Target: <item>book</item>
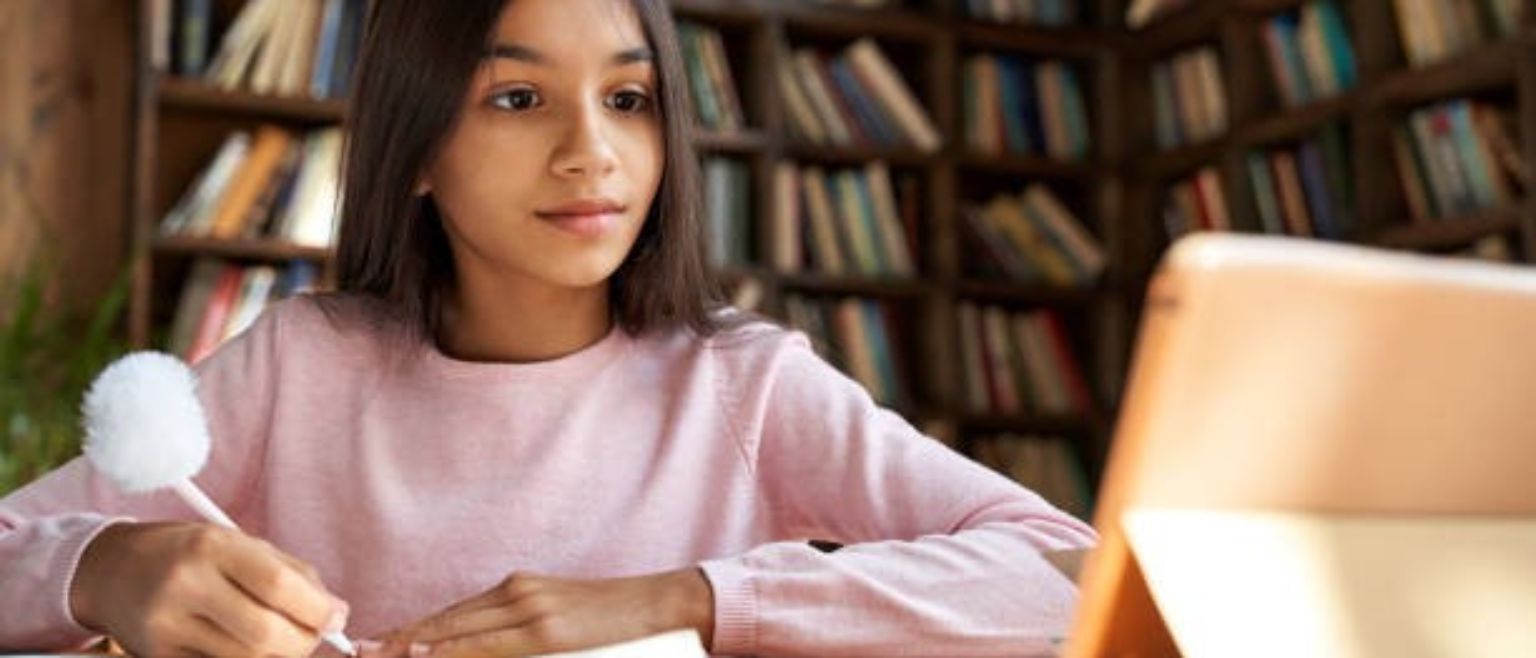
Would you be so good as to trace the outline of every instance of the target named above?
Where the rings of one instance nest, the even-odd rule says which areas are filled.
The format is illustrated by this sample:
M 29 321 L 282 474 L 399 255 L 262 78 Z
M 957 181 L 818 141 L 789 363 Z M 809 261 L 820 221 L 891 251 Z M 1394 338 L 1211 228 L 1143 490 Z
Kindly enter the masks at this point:
M 1271 153 L 1269 157 L 1271 168 L 1279 195 L 1281 207 L 1289 234 L 1301 237 L 1311 237 L 1315 235 L 1315 225 L 1308 211 L 1304 193 L 1294 154 L 1284 150 L 1278 150 Z
M 1042 184 L 1036 183 L 1028 186 L 1023 193 L 1023 203 L 1030 211 L 1030 216 L 1036 218 L 1044 232 L 1051 236 L 1062 252 L 1069 256 L 1078 274 L 1078 281 L 1087 282 L 1097 279 L 1107 267 L 1107 256 L 1097 241 L 1049 189 Z
M 232 177 L 228 186 L 212 214 L 209 234 L 213 237 L 227 239 L 238 237 L 244 231 L 244 222 L 258 198 L 276 173 L 285 153 L 295 138 L 283 128 L 267 125 L 257 129 L 249 154 Z
M 884 162 L 874 161 L 865 166 L 863 179 L 872 205 L 872 215 L 878 228 L 880 246 L 890 273 L 901 276 L 913 276 L 917 274 L 914 258 L 899 215 L 896 196 L 888 166 Z
M 696 631 L 688 629 L 663 633 L 631 641 L 623 642 L 592 649 L 551 654 L 544 654 L 534 658 L 654 658 L 664 656 L 668 658 L 708 658 Z
M 1155 117 L 1159 145 L 1165 148 L 1214 139 L 1226 131 L 1228 124 L 1226 91 L 1219 55 L 1213 46 L 1202 46 L 1184 51 L 1152 65 L 1150 74 L 1152 79 Z
M 799 81 L 794 64 L 788 58 L 778 62 L 774 67 L 775 82 L 784 101 L 789 125 L 795 136 L 814 144 L 831 144 L 833 140 L 828 128 L 823 124 L 808 92 Z
M 804 264 L 803 246 L 804 220 L 803 205 L 800 201 L 799 175 L 794 164 L 785 160 L 775 164 L 773 171 L 774 214 L 771 219 L 770 264 L 777 271 L 791 273 L 802 271 Z
M 226 265 L 220 260 L 209 258 L 199 258 L 192 264 L 190 272 L 183 282 L 183 289 L 175 312 L 167 343 L 167 350 L 173 354 L 184 356 L 189 354 L 192 346 L 197 340 L 202 318 L 210 300 L 221 279 Z
M 854 133 L 832 96 L 833 92 L 825 83 L 821 71 L 820 59 L 814 51 L 802 50 L 793 54 L 792 61 L 794 70 L 792 74 L 804 90 L 821 123 L 826 128 L 829 144 L 850 145 L 855 143 Z
M 225 322 L 219 341 L 221 343 L 234 337 L 245 331 L 257 318 L 267 305 L 278 278 L 277 268 L 269 266 L 247 266 L 241 271 L 241 282 L 228 317 Z
M 223 195 L 231 177 L 244 160 L 251 144 L 250 134 L 243 132 L 234 132 L 226 137 L 207 167 L 197 176 L 178 202 L 163 219 L 159 227 L 159 234 L 168 236 L 180 234 L 199 235 L 207 232 L 213 207 Z
M 886 110 L 890 111 L 897 123 L 916 146 L 926 152 L 937 151 L 942 145 L 942 139 L 937 129 L 906 83 L 872 39 L 862 38 L 848 48 L 846 56 L 862 79 L 868 82 L 874 95 Z
M 705 60 L 705 68 L 723 120 L 722 129 L 728 131 L 740 130 L 745 126 L 746 121 L 722 36 L 718 30 L 708 29 L 699 34 L 701 53 Z
M 1250 177 L 1261 225 L 1266 234 L 1284 235 L 1286 231 L 1272 177 L 1264 156 L 1257 152 L 1249 152 L 1245 157 L 1245 163 Z
M 719 130 L 725 125 L 718 99 L 706 69 L 705 58 L 701 42 L 700 32 L 707 29 L 690 22 L 680 22 L 677 27 L 678 41 L 681 47 L 692 101 L 698 119 L 705 128 Z
M 213 16 L 213 0 L 181 0 L 177 3 L 177 41 L 175 70 L 180 76 L 200 76 L 208 65 Z M 170 6 L 173 0 L 156 0 L 156 13 L 172 13 Z M 156 34 L 157 38 L 169 39 L 169 34 Z M 169 16 L 157 16 L 157 21 L 166 20 Z M 168 49 L 168 44 L 156 47 L 163 50 Z
M 182 356 L 189 363 L 194 365 L 213 352 L 222 340 L 225 326 L 234 309 L 243 279 L 243 269 L 234 265 L 224 265 L 219 271 L 217 278 L 202 310 L 193 339 Z
M 311 68 L 308 89 L 309 95 L 316 98 L 323 98 L 329 96 L 333 83 L 332 79 L 336 71 L 335 62 L 338 56 L 337 50 L 341 43 L 342 22 L 346 15 L 346 0 L 323 0 L 324 4 L 321 12 L 313 63 Z
M 981 329 L 979 309 L 973 304 L 963 302 L 957 306 L 957 319 L 961 350 L 967 406 L 972 413 L 985 413 L 992 407 L 984 373 L 988 366 L 980 343 Z

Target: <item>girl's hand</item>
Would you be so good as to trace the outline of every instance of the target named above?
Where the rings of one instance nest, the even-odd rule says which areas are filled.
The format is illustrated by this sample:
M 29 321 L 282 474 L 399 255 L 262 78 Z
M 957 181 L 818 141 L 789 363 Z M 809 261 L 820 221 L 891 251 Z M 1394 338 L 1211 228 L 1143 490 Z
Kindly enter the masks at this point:
M 381 656 L 417 656 L 428 650 L 435 657 L 505 656 L 564 652 L 612 644 L 682 628 L 696 628 L 707 647 L 713 630 L 713 594 L 701 570 L 690 568 L 653 575 L 615 579 L 581 580 L 545 577 L 523 573 L 512 575 L 491 589 L 388 636 L 380 649 L 366 653 Z
M 317 648 L 320 630 L 345 624 L 346 604 L 327 592 L 313 569 L 261 540 L 213 526 L 181 523 L 123 524 L 104 529 L 84 550 L 71 590 L 70 603 L 75 619 L 88 628 L 108 634 L 133 655 L 216 655 L 307 656 Z

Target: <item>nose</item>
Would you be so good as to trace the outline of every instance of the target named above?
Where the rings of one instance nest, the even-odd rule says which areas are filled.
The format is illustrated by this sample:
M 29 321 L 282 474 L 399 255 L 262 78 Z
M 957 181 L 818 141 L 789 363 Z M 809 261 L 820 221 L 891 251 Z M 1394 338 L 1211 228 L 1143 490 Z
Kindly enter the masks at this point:
M 581 108 L 571 113 L 564 127 L 562 139 L 552 159 L 551 165 L 554 175 L 562 177 L 599 177 L 609 175 L 617 166 L 617 154 L 608 132 L 610 128 L 604 115 L 604 108 L 600 102 L 583 104 Z

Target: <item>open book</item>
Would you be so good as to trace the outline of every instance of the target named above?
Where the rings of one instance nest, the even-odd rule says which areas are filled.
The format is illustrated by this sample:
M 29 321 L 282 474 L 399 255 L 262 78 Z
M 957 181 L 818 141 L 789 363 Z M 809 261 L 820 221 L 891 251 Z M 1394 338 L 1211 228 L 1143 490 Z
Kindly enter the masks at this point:
M 705 658 L 707 654 L 696 631 L 688 629 L 669 632 L 641 639 L 594 649 L 555 654 L 545 654 L 543 658 Z

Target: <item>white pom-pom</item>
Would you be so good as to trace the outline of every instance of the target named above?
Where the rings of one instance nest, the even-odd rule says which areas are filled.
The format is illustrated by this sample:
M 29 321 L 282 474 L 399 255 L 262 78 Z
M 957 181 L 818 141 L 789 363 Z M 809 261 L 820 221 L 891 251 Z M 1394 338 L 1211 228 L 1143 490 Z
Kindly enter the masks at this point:
M 140 492 L 169 487 L 190 479 L 202 469 L 208 458 L 210 443 L 204 412 L 195 392 L 196 377 L 182 361 L 172 356 L 155 352 L 138 352 L 126 356 L 110 365 L 99 374 L 84 398 L 83 411 L 85 429 L 84 452 L 94 467 L 127 492 Z

